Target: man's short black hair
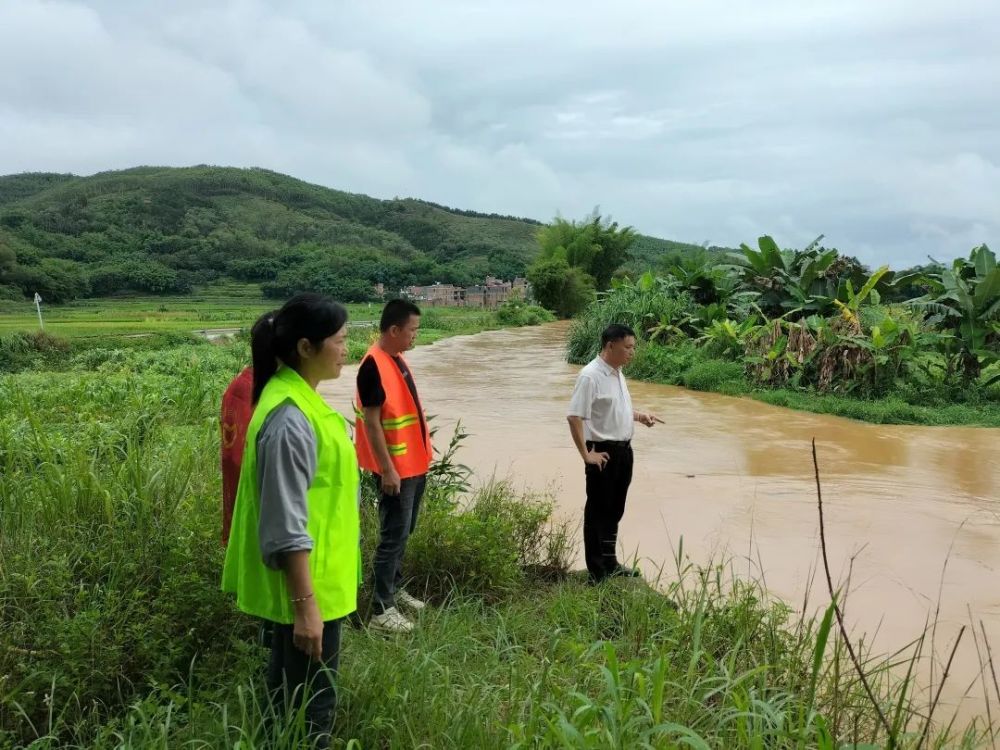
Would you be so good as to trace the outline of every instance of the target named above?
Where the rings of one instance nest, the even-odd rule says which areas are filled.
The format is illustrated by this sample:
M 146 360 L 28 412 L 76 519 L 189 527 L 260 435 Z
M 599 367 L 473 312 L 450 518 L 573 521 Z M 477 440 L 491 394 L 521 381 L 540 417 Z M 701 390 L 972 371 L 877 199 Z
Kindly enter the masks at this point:
M 420 308 L 415 304 L 407 300 L 399 299 L 393 299 L 386 304 L 383 310 L 380 322 L 380 331 L 384 333 L 388 331 L 392 326 L 404 326 L 409 320 L 410 316 L 421 316 Z
M 602 351 L 609 343 L 620 341 L 628 337 L 635 338 L 636 334 L 631 328 L 623 324 L 613 323 L 604 329 L 601 335 L 601 347 Z

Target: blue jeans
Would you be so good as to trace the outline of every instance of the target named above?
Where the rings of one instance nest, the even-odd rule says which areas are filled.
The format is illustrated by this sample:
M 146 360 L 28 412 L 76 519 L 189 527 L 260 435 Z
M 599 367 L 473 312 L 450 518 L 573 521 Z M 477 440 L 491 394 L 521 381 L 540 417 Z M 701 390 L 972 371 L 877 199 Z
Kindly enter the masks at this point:
M 402 586 L 402 561 L 409 536 L 414 531 L 426 482 L 426 475 L 402 479 L 399 495 L 390 496 L 380 492 L 379 506 L 380 530 L 380 541 L 375 553 L 373 614 L 378 615 L 395 606 L 395 594 Z M 381 488 L 381 476 L 374 475 L 376 486 Z

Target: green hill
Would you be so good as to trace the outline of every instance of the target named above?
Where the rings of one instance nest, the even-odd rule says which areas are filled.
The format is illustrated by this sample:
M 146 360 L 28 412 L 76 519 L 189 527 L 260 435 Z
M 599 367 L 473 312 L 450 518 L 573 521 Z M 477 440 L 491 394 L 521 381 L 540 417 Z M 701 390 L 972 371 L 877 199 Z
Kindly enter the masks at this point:
M 0 279 L 7 295 L 37 289 L 53 303 L 83 296 L 101 296 L 127 290 L 157 293 L 183 293 L 193 286 L 225 278 L 259 282 L 279 296 L 309 280 L 309 275 L 329 281 L 337 277 L 340 295 L 347 300 L 366 297 L 372 284 L 381 280 L 390 288 L 434 281 L 471 283 L 489 274 L 508 277 L 521 273 L 536 251 L 534 235 L 540 223 L 533 220 L 456 210 L 417 200 L 380 200 L 321 187 L 266 170 L 201 167 L 184 168 L 138 168 L 83 177 L 48 174 L 23 174 L 0 177 Z
M 0 207 L 26 198 L 64 182 L 76 179 L 73 175 L 48 173 L 27 173 L 4 176 L 0 176 Z
M 462 211 L 415 199 L 381 200 L 318 186 L 267 170 L 199 166 L 187 168 L 142 167 L 87 176 L 41 173 L 0 176 L 0 297 L 17 298 L 38 291 L 49 302 L 123 293 L 184 294 L 194 287 L 228 279 L 261 284 L 266 295 L 282 297 L 304 288 L 321 289 L 347 302 L 370 299 L 374 283 L 383 282 L 389 290 L 415 283 L 449 282 L 464 285 L 480 281 L 488 274 L 508 278 L 522 274 L 537 252 L 535 235 L 541 223 L 530 219 Z M 681 244 L 644 237 L 636 249 L 638 265 L 652 265 L 651 257 Z

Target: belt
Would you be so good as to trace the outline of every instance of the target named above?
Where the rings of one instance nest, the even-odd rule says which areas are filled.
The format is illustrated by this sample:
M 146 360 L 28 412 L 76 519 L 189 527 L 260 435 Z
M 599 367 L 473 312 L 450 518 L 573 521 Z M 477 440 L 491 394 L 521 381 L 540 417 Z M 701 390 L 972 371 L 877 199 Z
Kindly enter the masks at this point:
M 596 446 L 605 446 L 627 448 L 631 446 L 631 440 L 600 440 L 596 441 L 589 441 Z

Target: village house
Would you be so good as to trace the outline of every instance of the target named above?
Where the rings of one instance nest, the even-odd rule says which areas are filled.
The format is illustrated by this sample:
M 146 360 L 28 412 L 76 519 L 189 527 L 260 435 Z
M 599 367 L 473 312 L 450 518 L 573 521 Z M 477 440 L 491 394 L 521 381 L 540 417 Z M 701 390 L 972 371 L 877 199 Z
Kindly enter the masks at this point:
M 505 281 L 488 275 L 483 284 L 466 287 L 459 287 L 454 285 L 438 283 L 422 286 L 410 286 L 401 290 L 401 295 L 424 306 L 431 307 L 446 306 L 494 309 L 510 299 L 527 299 L 529 294 L 529 286 L 526 279 L 519 277 L 511 281 Z
M 464 289 L 450 284 L 437 283 L 432 285 L 420 286 L 411 286 L 404 289 L 403 295 L 414 301 L 430 307 L 445 306 L 462 306 L 464 297 Z

